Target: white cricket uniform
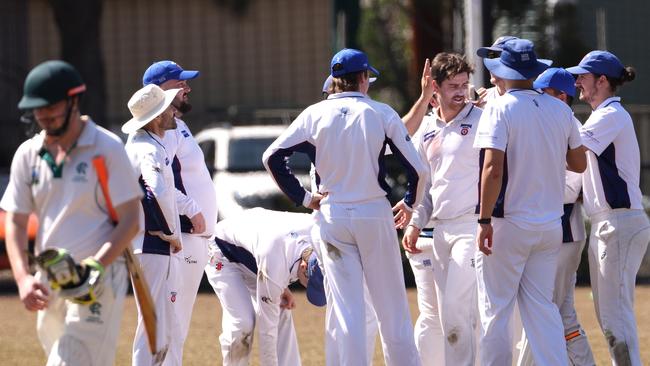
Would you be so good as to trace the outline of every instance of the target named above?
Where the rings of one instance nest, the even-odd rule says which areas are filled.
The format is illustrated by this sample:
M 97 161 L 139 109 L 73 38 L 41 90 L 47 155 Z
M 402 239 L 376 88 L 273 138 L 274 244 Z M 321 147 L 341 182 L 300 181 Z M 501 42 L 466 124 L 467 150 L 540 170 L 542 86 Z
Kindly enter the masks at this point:
M 12 161 L 9 184 L 0 204 L 5 211 L 24 214 L 35 213 L 39 220 L 35 249 L 37 254 L 48 248 L 63 248 L 68 250 L 77 262 L 95 254 L 108 238 L 114 227 L 108 216 L 103 194 L 97 189 L 98 179 L 91 160 L 98 155 L 104 156 L 109 174 L 108 185 L 113 205 L 117 206 L 142 196 L 122 144 L 118 137 L 83 116 L 84 124 L 82 133 L 62 164 L 56 165 L 52 156 L 43 147 L 44 131 L 21 144 Z M 124 259 L 120 258 L 106 268 L 102 281 L 103 291 L 95 303 L 88 305 L 79 305 L 59 297 L 57 292 L 51 290 L 49 304 L 45 310 L 38 311 L 37 334 L 51 365 L 73 362 L 97 365 L 113 365 L 122 314 L 124 297 L 128 286 L 127 272 Z M 46 274 L 39 271 L 36 277 L 49 286 Z
M 360 365 L 366 362 L 366 333 L 363 282 L 364 277 L 378 319 L 386 365 L 420 365 L 414 341 L 391 206 L 386 197 L 389 188 L 385 180 L 384 155 L 387 144 L 406 168 L 409 183 L 404 201 L 411 207 L 418 204 L 423 194 L 426 168 L 411 143 L 407 131 L 397 113 L 385 104 L 374 101 L 359 91 L 331 94 L 328 99 L 308 107 L 263 154 L 264 165 L 284 192 L 297 204 L 308 205 L 312 197 L 291 173 L 284 158 L 296 151 L 308 153 L 315 165 L 318 176 L 320 191 L 327 194 L 315 216 L 329 291 L 327 301 L 331 303 L 333 316 L 327 319 L 327 336 L 337 344 L 338 355 L 327 354 L 327 362 L 344 365 Z
M 140 129 L 128 137 L 125 147 L 133 168 L 139 178 L 139 184 L 146 194 L 141 203 L 143 209 L 140 216 L 141 230 L 135 237 L 133 241 L 134 252 L 138 257 L 155 306 L 157 318 L 157 354 L 153 356 L 150 351 L 141 313 L 138 306 L 138 322 L 133 347 L 132 365 L 150 365 L 154 362 L 164 360 L 164 364 L 175 365 L 178 357 L 173 353 L 179 349 L 180 331 L 175 304 L 176 298 L 180 296 L 179 281 L 179 270 L 183 251 L 172 255 L 169 243 L 149 233 L 151 231 L 161 231 L 165 234 L 179 236 L 180 227 L 172 169 L 171 168 L 172 158 L 166 150 L 160 137 L 144 129 Z
M 298 280 L 297 273 L 302 253 L 312 245 L 311 233 L 314 222 L 313 217 L 307 214 L 272 211 L 255 207 L 216 224 L 214 255 L 205 270 L 210 282 L 221 303 L 223 312 L 220 340 L 224 366 L 249 365 L 252 348 L 254 330 L 257 330 L 261 364 L 292 366 L 301 364 L 291 311 L 280 308 L 282 294 L 289 284 Z
M 445 364 L 450 365 L 470 365 L 474 363 L 476 352 L 476 326 L 478 315 L 476 293 L 476 272 L 474 266 L 475 244 L 478 196 L 479 150 L 473 148 L 474 139 L 482 110 L 468 102 L 453 120 L 447 123 L 439 118 L 437 110 L 429 121 L 420 139 L 418 151 L 422 160 L 428 162 L 427 194 L 416 208 L 410 224 L 422 229 L 431 218 L 433 225 L 433 251 L 434 255 L 433 268 L 441 302 L 440 314 L 445 340 Z
M 209 171 L 207 169 L 203 153 L 185 122 L 176 117 L 177 129 L 166 131 L 163 141 L 165 147 L 173 157 L 172 164 L 175 186 L 177 190 L 177 202 L 180 216 L 181 234 L 183 245 L 183 260 L 180 267 L 179 276 L 182 280 L 182 294 L 177 299 L 178 316 L 181 329 L 181 349 L 173 353 L 180 358 L 176 361 L 181 364 L 183 352 L 182 348 L 188 333 L 191 320 L 193 307 L 204 270 L 208 262 L 208 247 L 212 238 L 217 219 L 217 210 L 216 195 Z M 190 218 L 200 212 L 204 215 L 206 226 L 205 232 L 195 234 L 191 233 L 192 226 Z
M 563 243 L 560 248 L 555 278 L 555 285 L 553 295 L 553 302 L 558 306 L 562 319 L 568 356 L 571 365 L 580 366 L 593 366 L 595 362 L 587 337 L 578 320 L 574 304 L 574 293 L 576 281 L 576 274 L 586 240 L 586 235 L 581 203 L 578 199 L 582 186 L 582 174 L 566 171 L 566 180 L 564 200 L 564 212 L 562 219 Z M 524 332 L 522 336 L 522 346 L 517 365 L 524 366 L 530 366 L 534 365 L 530 346 Z
M 597 316 L 602 330 L 607 339 L 613 364 L 617 365 L 626 364 L 641 365 L 639 345 L 634 312 L 634 293 L 636 276 L 650 239 L 650 224 L 641 204 L 642 196 L 639 186 L 640 168 L 640 154 L 632 119 L 627 111 L 622 106 L 618 97 L 611 97 L 602 102 L 592 113 L 581 129 L 584 145 L 589 149 L 587 169 L 583 175 L 583 189 L 585 209 L 591 221 L 589 256 L 591 282 Z
M 436 273 L 433 266 L 434 257 L 433 250 L 433 224 L 430 220 L 420 232 L 416 247 L 422 252 L 414 253 L 405 252 L 413 273 L 417 291 L 417 301 L 419 314 L 414 327 L 414 337 L 422 365 L 428 366 L 444 365 L 444 359 L 445 340 L 439 313 L 440 303 L 435 279 Z M 432 118 L 429 113 L 424 118 L 418 129 L 412 137 L 412 143 L 417 149 L 421 137 L 427 127 L 428 121 Z
M 552 302 L 554 283 L 554 273 L 557 267 L 557 256 L 562 240 L 561 217 L 563 213 L 563 202 L 567 145 L 571 149 L 581 146 L 581 138 L 570 108 L 560 100 L 538 91 L 513 89 L 487 105 L 479 123 L 475 147 L 496 149 L 505 152 L 502 187 L 493 212 L 493 252 L 489 257 L 478 251 L 476 261 L 478 284 L 479 310 L 482 326 L 480 357 L 482 365 L 508 365 L 512 363 L 512 330 L 509 323 L 516 298 L 536 364 L 545 365 L 558 365 L 566 363 L 567 355 L 562 322 L 557 306 Z

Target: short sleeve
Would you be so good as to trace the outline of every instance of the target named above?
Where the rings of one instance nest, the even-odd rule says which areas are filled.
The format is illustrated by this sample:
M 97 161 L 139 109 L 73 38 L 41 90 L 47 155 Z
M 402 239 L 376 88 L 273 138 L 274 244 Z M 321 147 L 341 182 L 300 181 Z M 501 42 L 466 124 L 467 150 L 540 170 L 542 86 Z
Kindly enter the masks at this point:
M 507 120 L 505 115 L 499 107 L 498 103 L 489 103 L 481 115 L 478 126 L 474 143 L 474 148 L 492 148 L 505 151 L 507 146 L 508 135 Z
M 111 145 L 112 148 L 106 152 L 107 167 L 109 178 L 109 188 L 113 205 L 117 206 L 130 200 L 141 198 L 143 194 L 134 171 L 122 144 L 117 142 Z
M 29 150 L 24 143 L 16 152 L 12 161 L 8 186 L 0 202 L 0 207 L 6 211 L 27 214 L 31 213 L 34 209 L 31 187 L 31 168 L 28 162 L 29 157 L 28 154 Z
M 623 124 L 610 113 L 599 113 L 598 111 L 593 113 L 591 117 L 587 121 L 580 130 L 583 144 L 597 155 L 600 155 L 614 140 L 623 128 Z
M 580 130 L 580 126 L 578 121 L 573 116 L 571 124 L 570 122 L 571 127 L 570 131 L 568 144 L 570 149 L 575 149 L 583 145 L 582 136 L 581 138 Z

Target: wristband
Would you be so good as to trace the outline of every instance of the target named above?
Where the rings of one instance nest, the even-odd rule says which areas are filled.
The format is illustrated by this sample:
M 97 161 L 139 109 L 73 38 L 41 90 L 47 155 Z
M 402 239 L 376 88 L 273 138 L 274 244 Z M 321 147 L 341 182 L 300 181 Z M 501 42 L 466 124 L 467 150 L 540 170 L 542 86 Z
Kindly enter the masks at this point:
M 491 218 L 480 218 L 476 221 L 480 224 L 491 224 Z

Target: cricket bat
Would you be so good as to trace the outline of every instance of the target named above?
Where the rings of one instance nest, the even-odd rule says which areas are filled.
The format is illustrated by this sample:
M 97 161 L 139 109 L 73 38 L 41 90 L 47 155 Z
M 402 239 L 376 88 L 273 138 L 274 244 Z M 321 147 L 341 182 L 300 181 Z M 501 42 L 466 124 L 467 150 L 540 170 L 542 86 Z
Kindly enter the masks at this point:
M 138 260 L 133 253 L 131 244 L 125 250 L 123 254 L 125 258 L 127 267 L 130 274 L 135 297 L 141 311 L 151 353 L 156 355 L 156 338 L 157 320 L 155 308 L 149 289 L 149 287 L 143 274 Z M 117 213 L 113 207 L 108 188 L 108 173 L 106 167 L 104 156 L 99 155 L 93 158 L 92 163 L 97 173 L 99 184 L 104 196 L 109 215 L 114 224 L 118 223 Z

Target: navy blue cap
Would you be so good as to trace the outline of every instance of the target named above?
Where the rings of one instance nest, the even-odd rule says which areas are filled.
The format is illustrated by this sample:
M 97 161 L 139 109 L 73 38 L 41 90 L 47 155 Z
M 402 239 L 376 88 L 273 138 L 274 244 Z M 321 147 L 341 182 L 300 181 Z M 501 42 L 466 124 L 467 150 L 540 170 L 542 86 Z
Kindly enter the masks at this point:
M 169 80 L 183 80 L 194 79 L 199 75 L 199 71 L 191 70 L 183 70 L 179 65 L 172 61 L 166 60 L 156 62 L 149 67 L 145 72 L 143 76 L 143 85 L 154 84 L 159 85 Z
M 573 98 L 576 92 L 575 83 L 575 79 L 571 73 L 564 69 L 560 68 L 549 68 L 538 77 L 533 84 L 533 87 L 537 89 L 552 88 L 565 93 Z
M 496 39 L 492 46 L 488 47 L 483 47 L 479 48 L 476 52 L 477 56 L 484 58 L 497 58 L 500 54 L 503 49 L 504 44 L 508 41 L 518 39 L 517 37 L 511 36 L 505 35 L 507 36 L 502 36 Z
M 369 64 L 368 57 L 364 52 L 354 49 L 345 48 L 335 54 L 331 61 L 331 75 L 334 77 L 338 77 L 350 73 L 368 70 L 372 71 L 375 75 L 379 75 L 379 72 Z
M 582 74 L 591 73 L 599 75 L 604 75 L 615 78 L 621 77 L 625 69 L 623 65 L 615 55 L 607 51 L 593 50 L 583 57 L 578 66 L 567 68 L 567 71 L 573 74 Z
M 492 74 L 500 78 L 510 80 L 525 80 L 537 77 L 553 63 L 550 60 L 538 59 L 534 50 L 534 45 L 531 41 L 524 39 L 515 39 L 506 42 L 499 58 L 492 59 L 486 58 L 483 59 L 484 64 Z
M 309 302 L 318 307 L 326 305 L 326 298 L 323 281 L 323 275 L 318 263 L 317 255 L 313 251 L 308 262 L 307 270 L 308 282 L 306 290 L 306 295 Z

